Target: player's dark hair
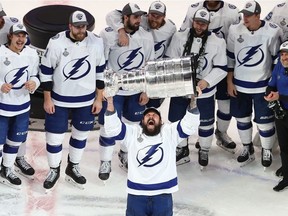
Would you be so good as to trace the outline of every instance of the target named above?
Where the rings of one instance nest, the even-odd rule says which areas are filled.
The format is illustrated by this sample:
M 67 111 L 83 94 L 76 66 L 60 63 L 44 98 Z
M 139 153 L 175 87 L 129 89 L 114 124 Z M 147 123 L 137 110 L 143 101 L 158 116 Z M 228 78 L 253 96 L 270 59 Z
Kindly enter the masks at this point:
M 195 29 L 194 28 L 190 28 L 189 34 L 188 35 L 188 39 L 185 45 L 183 53 L 183 56 L 186 56 L 191 54 L 191 49 L 193 42 L 195 33 Z M 204 36 L 202 38 L 202 43 L 201 47 L 199 51 L 198 57 L 204 54 L 205 50 L 205 46 L 208 38 L 208 31 L 207 29 L 204 33 Z

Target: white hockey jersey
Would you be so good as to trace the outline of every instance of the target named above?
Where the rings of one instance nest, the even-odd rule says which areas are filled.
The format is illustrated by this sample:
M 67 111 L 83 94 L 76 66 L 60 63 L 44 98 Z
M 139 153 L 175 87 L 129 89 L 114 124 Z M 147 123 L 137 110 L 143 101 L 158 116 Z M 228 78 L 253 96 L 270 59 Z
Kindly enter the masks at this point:
M 283 32 L 283 36 L 282 41 L 287 41 L 288 39 L 288 18 L 287 14 L 288 8 L 288 1 L 286 1 L 282 3 L 275 6 L 272 10 L 265 18 L 265 20 L 270 21 L 277 24 L 282 28 Z
M 123 145 L 125 145 L 128 151 L 128 176 L 127 191 L 129 194 L 140 195 L 146 195 L 150 196 L 168 193 L 172 193 L 178 190 L 178 185 L 176 165 L 176 147 L 181 141 L 197 131 L 199 123 L 199 116 L 188 112 L 187 113 L 182 120 L 169 124 L 162 125 L 161 132 L 155 136 L 147 136 L 142 133 L 142 127 L 138 124 L 126 124 L 121 122 L 116 113 L 112 115 L 105 115 L 105 122 L 104 127 L 108 136 L 115 137 L 121 141 Z
M 272 65 L 278 54 L 282 32 L 281 28 L 275 24 L 264 21 L 261 21 L 262 23 L 260 28 L 255 31 L 249 31 L 246 26 L 242 22 L 236 25 L 232 25 L 229 30 L 227 43 L 228 63 L 228 68 L 230 69 L 234 68 L 234 83 L 238 91 L 245 93 L 261 93 L 265 92 L 269 80 L 271 76 Z
M 195 13 L 198 9 L 205 8 L 210 12 L 210 19 L 209 30 L 215 33 L 220 37 L 227 39 L 227 36 L 230 25 L 239 23 L 241 16 L 237 7 L 236 6 L 226 2 L 222 1 L 222 5 L 221 6 L 217 11 L 210 11 L 206 5 L 205 1 L 202 1 L 197 3 L 193 4 L 188 8 L 186 16 L 182 24 L 180 29 L 184 30 L 184 29 L 193 27 L 192 26 L 193 18 Z
M 148 20 L 148 15 L 144 15 L 141 17 L 141 21 L 140 25 L 147 31 L 151 32 L 153 37 L 154 41 L 155 59 L 158 59 L 164 57 L 166 50 L 169 45 L 173 35 L 176 31 L 176 27 L 174 23 L 169 19 L 165 19 L 165 24 L 158 29 L 152 29 L 149 27 Z M 124 28 L 123 24 L 121 21 L 121 12 L 117 10 L 114 10 L 109 13 L 108 13 L 106 17 L 106 21 L 107 25 L 111 27 L 116 31 L 117 31 L 122 28 Z
M 82 107 L 91 105 L 95 99 L 96 87 L 96 80 L 104 80 L 103 76 L 103 72 L 105 68 L 105 64 L 104 47 L 102 39 L 92 33 L 87 31 L 87 35 L 83 41 L 72 42 L 69 36 L 69 31 L 65 31 L 58 34 L 49 40 L 45 53 L 41 61 L 41 67 L 40 78 L 41 82 L 46 82 L 53 81 L 53 88 L 51 93 L 52 99 L 55 105 L 63 107 Z
M 198 69 L 196 69 L 197 77 L 199 80 L 203 79 L 208 82 L 209 86 L 201 92 L 203 94 L 198 97 L 200 98 L 206 98 L 211 96 L 215 94 L 216 90 L 216 86 L 227 74 L 227 67 L 226 44 L 224 38 L 220 38 L 210 31 L 205 47 L 205 50 L 203 55 L 199 57 Z M 166 56 L 172 58 L 178 58 L 183 55 L 185 45 L 188 39 L 190 30 L 189 28 L 182 31 L 181 30 L 175 33 L 169 46 L 166 53 Z M 199 50 L 202 45 L 202 39 L 196 37 L 193 41 L 191 49 L 191 54 L 199 54 Z
M 146 31 L 140 26 L 138 31 L 137 31 L 132 34 L 127 34 L 129 37 L 129 45 L 122 47 L 118 45 L 118 32 L 114 31 L 110 26 L 101 31 L 100 35 L 103 39 L 105 47 L 105 54 L 107 61 L 108 59 L 107 66 L 110 70 L 111 69 L 117 73 L 127 72 L 144 67 L 147 61 L 154 60 L 155 55 L 154 54 L 153 39 L 152 34 Z M 135 91 L 129 91 L 119 90 L 118 95 L 132 95 L 140 92 Z
M 39 78 L 37 78 L 39 66 L 39 58 L 35 50 L 29 47 L 25 46 L 23 50 L 19 54 L 12 51 L 4 45 L 0 45 L 0 87 L 6 83 L 11 83 L 13 86 L 9 93 L 5 94 L 1 92 L 0 95 L 0 115 L 9 117 L 18 115 L 26 112 L 30 110 L 30 94 L 28 90 L 24 86 L 26 81 L 31 80 L 36 82 L 36 88 L 38 88 L 40 84 Z
M 7 43 L 7 35 L 9 32 L 11 26 L 19 22 L 20 21 L 16 18 L 4 16 L 4 18 L 3 16 L 5 22 L 4 26 L 0 29 L 0 44 L 4 44 Z

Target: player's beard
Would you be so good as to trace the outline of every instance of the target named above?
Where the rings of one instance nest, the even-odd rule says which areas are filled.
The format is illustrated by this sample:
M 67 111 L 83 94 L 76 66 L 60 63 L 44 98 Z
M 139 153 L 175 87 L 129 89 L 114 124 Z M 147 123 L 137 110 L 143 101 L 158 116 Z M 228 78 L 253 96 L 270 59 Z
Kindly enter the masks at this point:
M 163 27 L 163 22 L 165 21 L 163 21 L 160 23 L 156 21 L 152 21 L 148 19 L 148 22 L 151 29 L 159 29 L 162 25 Z
M 136 26 L 136 22 L 133 26 L 132 23 L 131 25 L 130 18 L 127 23 L 127 26 L 126 27 L 132 31 L 138 31 L 139 29 L 140 24 L 139 22 Z
M 221 1 L 206 1 L 207 3 L 206 4 L 208 5 L 209 9 L 217 9 L 218 6 Z
M 147 124 L 143 125 L 145 124 L 142 124 L 143 132 L 145 135 L 150 136 L 154 136 L 160 133 L 161 129 L 161 125 L 162 127 L 161 123 L 157 124 L 154 124 L 154 128 L 153 130 L 149 129 L 148 130 Z
M 194 36 L 199 37 L 205 37 L 203 36 L 207 35 L 208 31 L 208 29 L 205 30 L 200 32 L 198 31 L 196 32 L 195 28 L 193 28 L 193 32 Z
M 82 41 L 86 36 L 86 32 L 82 33 L 83 32 L 79 33 L 76 33 L 76 34 L 72 32 L 71 33 L 73 37 L 76 41 Z

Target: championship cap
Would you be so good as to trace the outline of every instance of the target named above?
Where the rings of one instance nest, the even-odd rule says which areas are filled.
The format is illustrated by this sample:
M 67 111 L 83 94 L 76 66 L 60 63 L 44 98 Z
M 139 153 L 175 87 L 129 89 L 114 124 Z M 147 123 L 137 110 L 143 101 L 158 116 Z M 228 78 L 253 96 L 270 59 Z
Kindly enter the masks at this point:
M 87 19 L 85 13 L 81 11 L 76 11 L 74 12 L 70 15 L 69 22 L 71 24 L 74 26 L 88 25 Z
M 280 51 L 283 51 L 288 52 L 288 41 L 285 41 L 285 42 L 281 44 L 280 49 Z
M 24 25 L 20 23 L 19 23 L 12 25 L 10 28 L 9 33 L 12 34 L 17 34 L 22 32 L 28 34 L 28 33 Z
M 6 16 L 6 14 L 3 9 L 1 2 L 0 4 L 0 17 Z
M 156 1 L 152 3 L 149 8 L 149 13 L 153 13 L 157 14 L 161 16 L 165 16 L 166 14 L 166 8 L 165 4 L 160 1 Z
M 147 114 L 151 112 L 152 112 L 156 114 L 161 118 L 161 115 L 159 111 L 154 107 L 148 107 L 150 108 L 146 108 L 143 114 L 143 117 Z
M 261 12 L 261 7 L 259 3 L 255 1 L 250 1 L 246 3 L 244 9 L 243 9 L 239 12 L 245 14 L 243 15 L 251 16 L 255 14 L 260 14 Z
M 122 14 L 123 16 L 126 15 L 130 15 L 143 16 L 141 15 L 146 14 L 146 12 L 142 11 L 138 5 L 134 3 L 130 3 L 126 4 L 122 10 Z
M 210 15 L 207 9 L 206 8 L 202 8 L 202 9 L 197 10 L 195 14 L 194 13 L 193 21 L 198 21 L 203 22 L 207 24 L 211 23 L 210 22 Z

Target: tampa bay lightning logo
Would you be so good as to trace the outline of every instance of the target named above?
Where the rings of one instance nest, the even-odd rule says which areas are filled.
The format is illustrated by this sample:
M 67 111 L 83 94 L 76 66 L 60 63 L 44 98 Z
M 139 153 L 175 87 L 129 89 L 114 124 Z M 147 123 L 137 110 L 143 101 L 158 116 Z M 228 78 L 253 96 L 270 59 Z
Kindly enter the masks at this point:
M 27 66 L 20 68 L 16 68 L 8 72 L 5 77 L 5 83 L 9 83 L 13 85 L 13 89 L 20 89 L 24 86 L 26 81 L 28 81 L 28 69 L 27 71 L 28 66 Z
M 162 40 L 164 41 L 156 42 L 154 45 L 155 55 L 156 59 L 162 58 L 165 52 L 166 48 L 166 40 Z
M 78 59 L 74 59 L 67 63 L 63 69 L 63 75 L 66 77 L 65 81 L 69 79 L 72 80 L 77 80 L 87 75 L 89 72 L 91 68 L 91 66 L 88 60 L 87 59 L 88 55 L 86 56 Z
M 163 159 L 164 154 L 163 149 L 161 146 L 162 143 L 161 143 L 154 145 L 145 147 L 145 148 L 139 150 L 137 154 L 137 158 L 136 158 L 139 164 L 138 166 L 151 167 L 152 167 L 160 163 Z
M 123 53 L 118 57 L 117 61 L 119 68 L 119 70 L 131 71 L 131 70 L 139 68 L 143 63 L 144 61 L 144 56 L 140 49 L 143 47 L 139 47 L 139 48 L 133 50 L 129 50 Z
M 238 68 L 239 67 L 242 66 L 242 65 L 246 67 L 253 67 L 258 65 L 263 61 L 264 57 L 264 53 L 262 49 L 261 48 L 262 44 L 255 46 L 249 46 L 244 48 L 240 50 L 237 56 L 237 60 L 239 64 Z

